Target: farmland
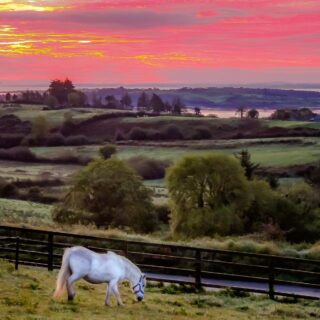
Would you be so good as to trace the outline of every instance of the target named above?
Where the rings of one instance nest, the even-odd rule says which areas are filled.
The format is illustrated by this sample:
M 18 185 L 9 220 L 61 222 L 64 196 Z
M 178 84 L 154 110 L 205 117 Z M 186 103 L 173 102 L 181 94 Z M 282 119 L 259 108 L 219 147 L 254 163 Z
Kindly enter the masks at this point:
M 306 301 L 302 300 L 294 304 L 289 300 L 283 299 L 281 303 L 269 300 L 266 296 L 261 296 L 235 293 L 229 290 L 214 293 L 187 293 L 179 292 L 179 287 L 173 286 L 165 287 L 152 285 L 147 287 L 145 300 L 141 303 L 134 302 L 134 296 L 125 284 L 120 287 L 125 305 L 122 309 L 115 306 L 115 301 L 112 301 L 113 307 L 104 307 L 105 285 L 90 285 L 81 281 L 75 286 L 78 294 L 74 302 L 55 301 L 51 298 L 57 273 L 40 269 L 36 270 L 22 266 L 19 271 L 14 271 L 13 266 L 0 261 L 0 312 L 6 320 L 25 319 L 33 320 L 38 319 L 68 319 L 72 318 L 83 319 L 104 319 L 109 318 L 124 319 L 182 319 L 220 319 L 226 320 L 237 319 L 241 320 L 254 319 L 276 320 L 285 319 L 314 319 L 320 317 L 319 310 L 319 301 Z

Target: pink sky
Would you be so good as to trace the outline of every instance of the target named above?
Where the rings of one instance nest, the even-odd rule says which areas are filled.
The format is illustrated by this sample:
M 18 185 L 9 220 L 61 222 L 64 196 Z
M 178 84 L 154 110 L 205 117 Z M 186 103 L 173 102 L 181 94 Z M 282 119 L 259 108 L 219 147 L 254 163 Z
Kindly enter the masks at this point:
M 47 83 L 50 79 L 69 77 L 77 83 L 114 84 L 168 83 L 191 84 L 210 84 L 272 82 L 320 82 L 320 0 L 178 0 L 172 1 L 158 0 L 118 0 L 111 1 L 55 0 L 22 1 L 0 0 L 0 87 L 6 84 L 36 84 Z

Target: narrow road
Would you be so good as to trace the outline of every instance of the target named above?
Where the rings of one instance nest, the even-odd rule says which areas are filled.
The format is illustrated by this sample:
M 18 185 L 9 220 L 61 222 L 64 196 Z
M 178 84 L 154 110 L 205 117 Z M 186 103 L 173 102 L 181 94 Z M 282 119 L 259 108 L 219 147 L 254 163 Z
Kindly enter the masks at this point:
M 202 278 L 201 280 L 203 287 L 211 287 L 220 288 L 227 287 L 249 291 L 259 293 L 268 293 L 269 289 L 267 282 L 245 281 L 222 279 L 206 278 Z M 320 299 L 320 289 L 316 288 L 312 288 L 304 286 L 283 284 L 275 284 L 274 287 L 275 294 L 282 295 L 294 295 L 298 297 L 312 298 Z M 146 273 L 148 279 L 150 280 L 166 282 L 179 283 L 194 284 L 195 282 L 194 277 L 183 276 L 177 275 L 167 275 L 155 273 Z

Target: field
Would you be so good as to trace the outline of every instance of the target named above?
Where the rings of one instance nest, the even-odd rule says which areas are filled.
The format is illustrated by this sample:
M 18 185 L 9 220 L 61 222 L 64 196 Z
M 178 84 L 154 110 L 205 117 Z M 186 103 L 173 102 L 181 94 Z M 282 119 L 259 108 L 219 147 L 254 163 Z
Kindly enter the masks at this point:
M 208 154 L 214 152 L 220 152 L 232 155 L 239 152 L 243 149 L 247 149 L 251 154 L 253 161 L 258 163 L 262 166 L 285 166 L 303 164 L 314 162 L 320 159 L 320 138 L 297 138 L 293 139 L 255 139 L 227 140 L 192 141 L 175 143 L 140 143 L 136 145 L 118 145 L 118 157 L 125 160 L 135 156 L 146 156 L 151 158 L 175 161 L 187 155 L 193 155 Z M 82 146 L 78 147 L 36 147 L 31 150 L 38 155 L 46 157 L 53 157 L 60 153 L 66 152 L 72 150 L 79 154 L 93 157 L 97 157 L 99 146 Z
M 147 287 L 145 299 L 142 303 L 135 302 L 133 295 L 127 285 L 123 284 L 120 288 L 125 306 L 121 308 L 116 307 L 114 299 L 112 308 L 104 306 L 105 285 L 90 285 L 82 281 L 76 284 L 77 295 L 75 301 L 71 303 L 64 301 L 53 301 L 52 296 L 57 272 L 50 273 L 44 269 L 34 269 L 21 266 L 18 272 L 13 270 L 13 265 L 0 261 L 0 309 L 1 319 L 6 320 L 22 319 L 27 320 L 52 319 L 58 320 L 67 319 L 120 319 L 124 320 L 135 319 L 159 319 L 163 320 L 170 319 L 180 320 L 187 319 L 214 319 L 227 320 L 268 319 L 272 320 L 283 319 L 315 319 L 320 317 L 319 301 L 306 301 L 302 300 L 294 304 L 289 300 L 283 300 L 279 302 L 271 301 L 265 296 L 250 295 L 226 290 L 208 293 L 179 293 L 179 288 L 174 286 L 164 287 L 155 285 Z

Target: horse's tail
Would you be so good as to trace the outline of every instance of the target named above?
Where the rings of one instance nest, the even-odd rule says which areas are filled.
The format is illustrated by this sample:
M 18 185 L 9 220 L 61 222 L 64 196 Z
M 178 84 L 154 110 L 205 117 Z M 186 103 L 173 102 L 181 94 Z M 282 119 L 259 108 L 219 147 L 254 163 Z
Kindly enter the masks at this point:
M 58 298 L 63 294 L 66 284 L 67 279 L 70 275 L 71 274 L 69 266 L 69 264 L 70 248 L 67 248 L 64 252 L 64 253 L 60 270 L 59 271 L 56 284 L 56 288 L 53 296 L 55 297 L 53 298 Z

